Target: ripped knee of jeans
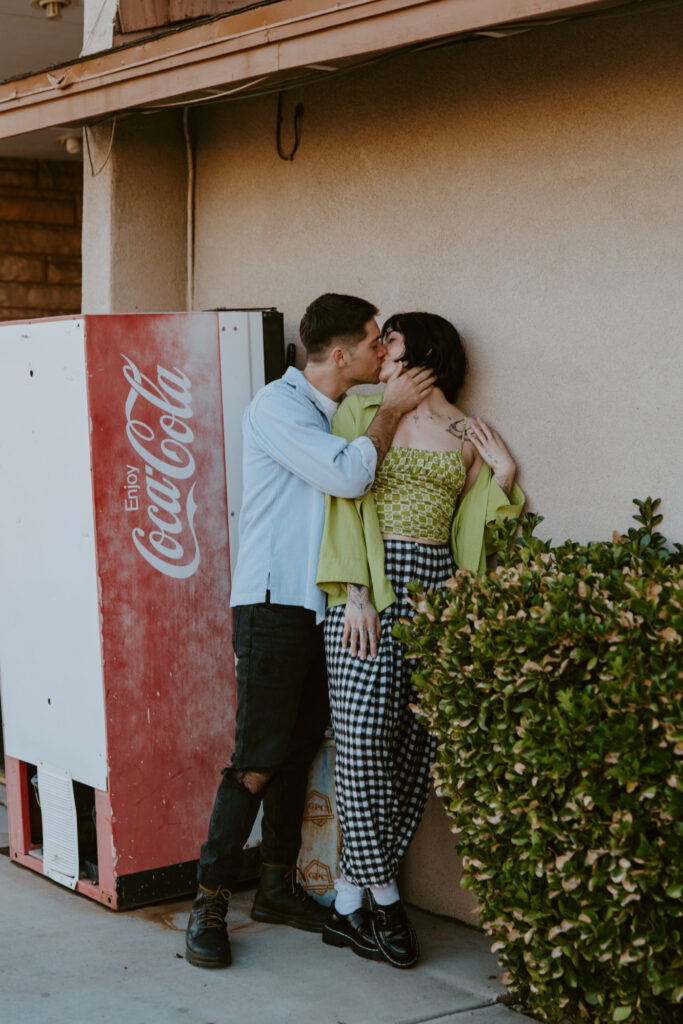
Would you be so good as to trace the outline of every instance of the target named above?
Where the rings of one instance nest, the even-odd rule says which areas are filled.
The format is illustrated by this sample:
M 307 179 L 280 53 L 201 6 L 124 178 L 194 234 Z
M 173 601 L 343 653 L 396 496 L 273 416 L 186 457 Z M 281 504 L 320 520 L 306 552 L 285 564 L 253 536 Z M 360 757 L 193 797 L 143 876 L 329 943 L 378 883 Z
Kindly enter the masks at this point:
M 253 795 L 260 795 L 272 778 L 274 772 L 262 772 L 246 770 L 234 770 L 233 775 L 237 782 Z

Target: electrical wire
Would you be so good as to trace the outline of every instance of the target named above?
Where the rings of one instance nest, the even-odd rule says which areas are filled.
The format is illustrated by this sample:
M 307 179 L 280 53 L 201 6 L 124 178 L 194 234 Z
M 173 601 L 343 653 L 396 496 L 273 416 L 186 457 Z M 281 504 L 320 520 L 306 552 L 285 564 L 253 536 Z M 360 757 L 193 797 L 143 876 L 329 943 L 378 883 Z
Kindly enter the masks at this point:
M 418 47 L 413 46 L 393 50 L 379 56 L 321 73 L 320 71 L 275 83 L 268 88 L 255 90 L 244 97 L 240 96 L 235 99 L 264 97 L 293 89 L 326 82 L 331 79 L 347 74 L 353 73 L 390 60 L 399 55 L 418 51 Z M 136 108 L 134 114 L 151 114 L 178 106 L 203 104 L 208 105 L 230 101 L 234 93 L 243 92 L 251 86 L 274 78 L 272 73 L 211 97 L 204 95 L 196 98 L 157 104 L 151 107 Z
M 229 35 L 224 39 L 205 39 L 189 46 L 168 52 L 154 54 L 145 59 L 124 64 L 126 71 L 139 68 L 211 47 L 217 47 L 226 43 L 265 32 L 268 37 L 277 29 L 293 25 L 329 14 L 335 14 L 368 4 L 368 0 L 350 0 L 350 2 L 330 7 L 259 26 Z M 94 81 L 112 74 L 112 70 L 103 70 L 68 81 L 70 86 Z M 52 84 L 24 92 L 18 98 L 16 93 L 4 98 L 0 97 L 0 101 L 16 98 L 25 99 L 51 90 L 55 87 Z M 83 61 L 77 61 L 70 64 L 56 65 L 55 69 L 64 66 L 74 66 Z M 109 50 L 102 53 L 106 56 L 115 51 Z
M 252 86 L 270 78 L 270 75 L 265 75 L 258 78 L 244 83 L 231 89 L 223 91 L 219 90 L 211 90 L 212 95 L 210 99 L 202 98 L 195 100 L 185 99 L 168 103 L 160 104 L 157 106 L 142 108 L 136 108 L 136 113 L 148 114 L 171 108 L 193 106 L 200 102 L 204 102 L 209 103 L 244 91 Z
M 318 72 L 278 82 L 264 89 L 256 89 L 237 99 L 265 97 L 293 89 L 323 83 L 334 78 L 359 71 L 393 59 L 397 56 L 451 47 L 475 39 L 499 39 L 540 28 L 547 28 L 561 23 L 613 16 L 627 16 L 648 11 L 680 6 L 683 0 L 633 0 L 622 5 L 591 11 L 585 11 L 552 18 L 536 19 L 524 22 L 514 22 L 490 28 L 393 49 L 377 56 L 342 67 L 335 68 L 322 74 Z M 177 106 L 202 104 L 207 106 L 223 102 L 230 102 L 235 93 L 244 92 L 259 83 L 274 78 L 272 73 L 209 97 L 203 95 L 193 99 L 188 98 L 147 107 L 136 108 L 135 114 L 150 114 Z
M 95 171 L 90 147 L 89 130 L 96 125 L 84 125 L 84 135 L 86 143 L 86 149 L 91 171 L 91 176 L 95 177 L 99 175 L 105 167 L 108 162 L 112 152 L 115 132 L 118 116 L 116 113 L 112 119 L 112 126 L 109 144 L 106 155 L 103 162 L 97 171 Z M 106 118 L 96 124 L 99 125 L 110 118 Z
M 186 149 L 187 171 L 187 235 L 186 248 L 187 252 L 186 273 L 186 302 L 188 312 L 192 311 L 194 304 L 194 215 L 195 211 L 194 198 L 194 185 L 195 177 L 193 148 L 189 125 L 189 108 L 185 107 L 183 111 L 183 126 Z
M 349 3 L 304 14 L 294 18 L 283 20 L 237 33 L 223 40 L 209 39 L 168 53 L 156 54 L 146 59 L 124 65 L 127 70 L 134 69 L 237 39 L 244 38 L 267 29 L 269 33 L 276 29 L 330 13 L 336 13 L 365 5 L 369 0 L 353 0 Z M 578 20 L 616 14 L 621 15 L 678 6 L 683 0 L 631 0 L 617 6 L 568 14 L 554 19 L 538 19 L 544 24 Z M 495 31 L 498 36 L 532 30 L 535 24 L 534 20 L 527 22 L 517 22 L 465 33 L 460 36 L 409 47 L 399 48 L 388 52 L 388 57 L 399 53 L 451 45 L 456 42 L 478 36 L 491 36 Z M 51 84 L 18 95 L 16 91 L 6 96 L 0 96 L 0 104 L 15 99 L 23 100 L 42 93 L 53 91 L 55 85 Z M 95 81 L 114 72 L 107 70 L 67 81 L 69 86 Z M 138 112 L 163 109 L 167 106 L 183 106 L 200 102 L 211 102 L 201 98 L 197 100 L 186 99 L 152 108 L 137 108 Z M 379 57 L 351 66 L 355 69 L 369 66 L 383 58 Z M 280 86 L 270 90 L 253 94 L 254 96 L 271 94 L 280 91 Z M 336 72 L 327 72 L 328 76 L 348 70 L 338 68 Z M 311 76 L 303 84 L 318 80 L 316 76 Z M 234 90 L 229 90 L 224 95 L 229 98 Z M 221 15 L 209 20 L 220 20 Z M 67 67 L 77 66 L 78 61 Z
M 124 118 L 141 115 L 149 115 L 180 106 L 184 108 L 201 104 L 206 106 L 245 99 L 260 98 L 295 89 L 323 83 L 346 74 L 351 74 L 393 59 L 398 56 L 451 47 L 476 38 L 482 39 L 499 38 L 538 28 L 546 28 L 563 22 L 576 21 L 612 16 L 627 16 L 648 11 L 680 6 L 683 0 L 632 0 L 620 6 L 569 14 L 555 18 L 536 19 L 526 22 L 515 22 L 477 31 L 393 49 L 371 58 L 321 73 L 317 71 L 310 74 L 275 82 L 273 72 L 226 90 L 212 90 L 209 98 L 205 93 L 195 98 L 189 98 L 137 108 L 117 116 Z M 268 87 L 251 91 L 253 86 L 269 80 L 274 82 Z M 96 125 L 108 120 L 109 116 L 89 123 Z

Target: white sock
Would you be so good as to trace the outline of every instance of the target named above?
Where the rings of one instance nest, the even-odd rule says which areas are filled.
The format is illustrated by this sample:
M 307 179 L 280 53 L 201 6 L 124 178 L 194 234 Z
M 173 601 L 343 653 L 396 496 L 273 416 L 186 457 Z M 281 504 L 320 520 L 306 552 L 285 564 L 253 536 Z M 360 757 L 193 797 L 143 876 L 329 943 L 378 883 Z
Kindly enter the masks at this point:
M 381 906 L 387 906 L 400 900 L 400 895 L 397 882 L 393 880 L 386 885 L 370 885 L 369 888 L 376 903 Z
M 335 902 L 335 908 L 338 914 L 345 916 L 361 908 L 363 892 L 362 888 L 355 885 L 341 877 L 335 880 L 336 895 Z

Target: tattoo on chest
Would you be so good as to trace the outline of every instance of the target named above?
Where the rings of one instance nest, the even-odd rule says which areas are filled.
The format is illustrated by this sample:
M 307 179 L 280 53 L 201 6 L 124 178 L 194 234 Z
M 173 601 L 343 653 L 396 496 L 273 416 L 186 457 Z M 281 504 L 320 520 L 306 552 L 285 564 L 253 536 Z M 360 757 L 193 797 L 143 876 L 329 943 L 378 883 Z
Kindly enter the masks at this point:
M 464 417 L 454 421 L 453 421 L 445 428 L 447 432 L 458 439 L 462 439 L 466 438 L 466 422 Z

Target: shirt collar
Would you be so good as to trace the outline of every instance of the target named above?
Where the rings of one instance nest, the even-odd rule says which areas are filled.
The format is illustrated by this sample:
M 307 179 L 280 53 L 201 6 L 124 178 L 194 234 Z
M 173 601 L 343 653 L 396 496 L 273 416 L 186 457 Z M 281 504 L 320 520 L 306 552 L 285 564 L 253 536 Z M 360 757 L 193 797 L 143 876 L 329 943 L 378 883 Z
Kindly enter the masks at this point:
M 303 372 L 293 367 L 289 367 L 284 374 L 284 378 L 290 385 L 306 394 L 309 398 L 331 423 L 340 403 L 328 397 L 316 389 L 305 377 Z

